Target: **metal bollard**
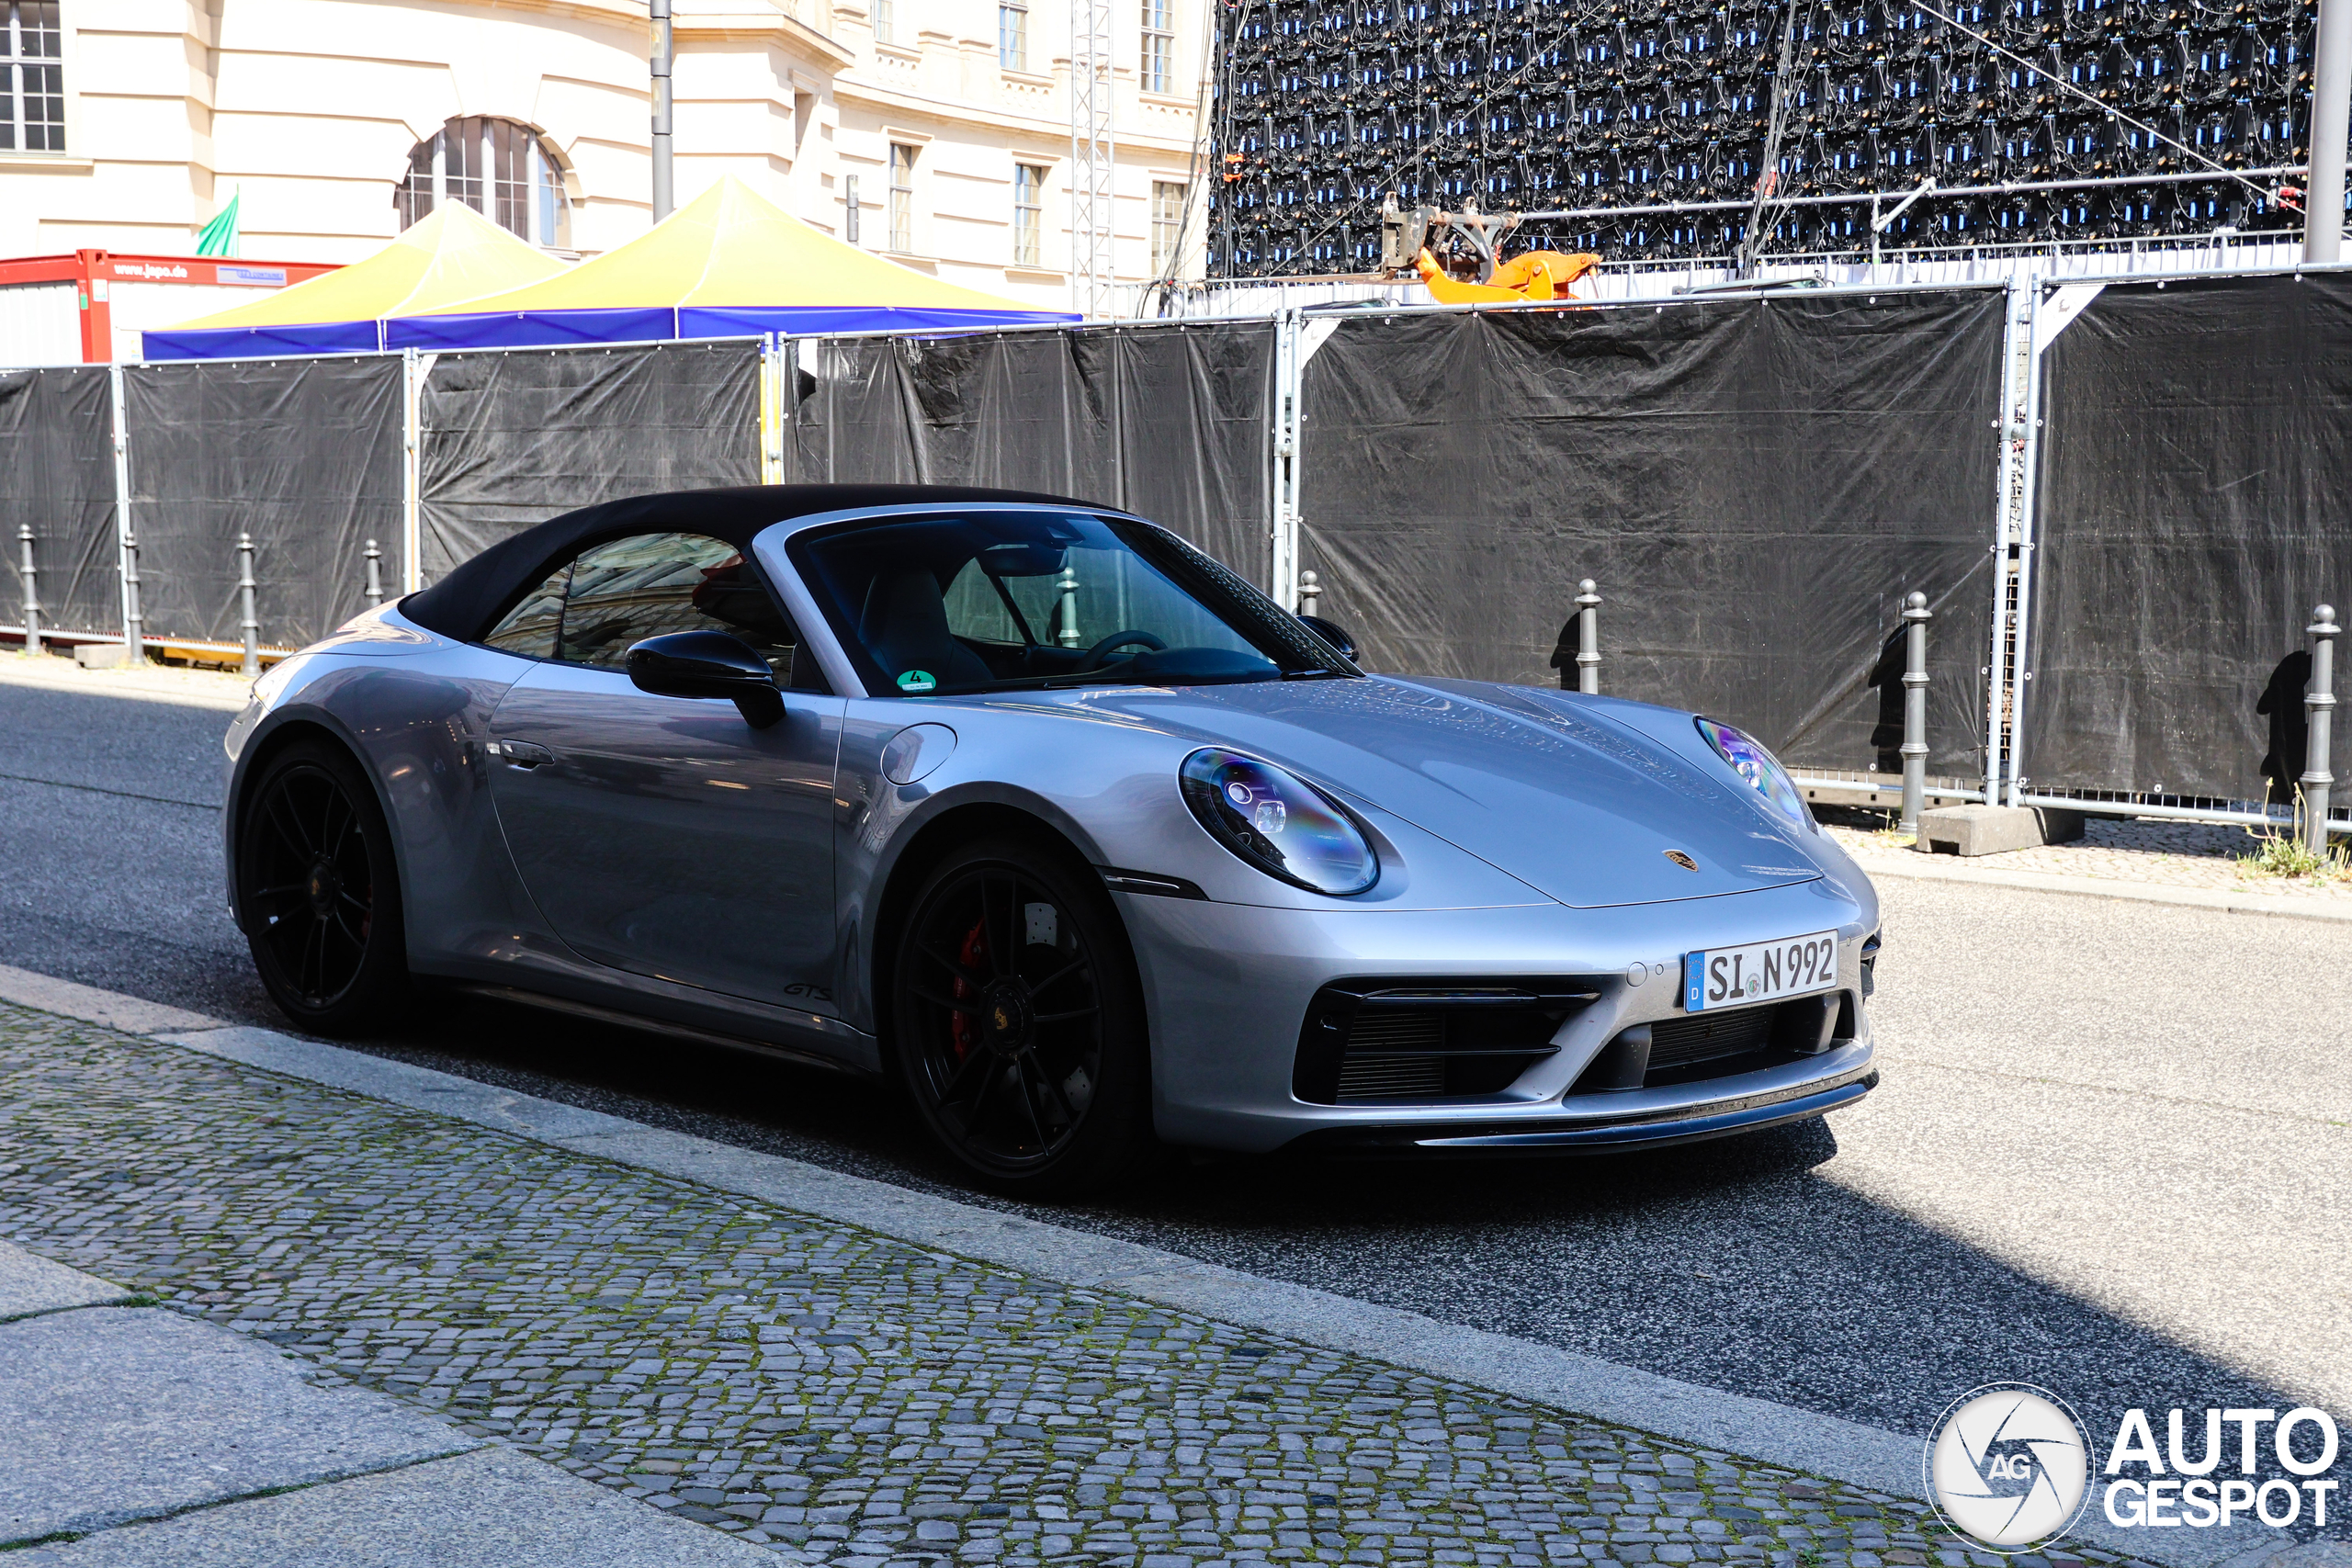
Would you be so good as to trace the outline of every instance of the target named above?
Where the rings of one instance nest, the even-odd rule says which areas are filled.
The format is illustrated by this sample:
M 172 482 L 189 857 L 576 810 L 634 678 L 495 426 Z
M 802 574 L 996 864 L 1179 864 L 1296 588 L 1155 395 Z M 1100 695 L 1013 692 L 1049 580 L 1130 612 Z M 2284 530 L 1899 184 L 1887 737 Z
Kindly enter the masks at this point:
M 1062 647 L 1074 649 L 1080 646 L 1080 634 L 1077 604 L 1077 595 L 1080 585 L 1073 568 L 1066 567 L 1057 584 L 1059 596 L 1058 608 L 1061 624 L 1057 639 Z
M 1297 607 L 1295 613 L 1302 616 L 1317 615 L 1321 589 L 1317 573 L 1311 569 L 1300 572 L 1296 594 Z
M 383 598 L 380 577 L 380 561 L 382 553 L 375 540 L 368 539 L 365 552 L 366 565 L 366 580 L 365 597 L 371 609 L 379 605 Z
M 28 523 L 20 525 L 19 537 L 21 551 L 21 579 L 23 597 L 24 655 L 38 656 L 43 651 L 40 629 L 41 609 L 37 592 L 37 568 L 35 557 L 35 535 Z
M 2324 857 L 2328 848 L 2328 818 L 2331 797 L 2331 711 L 2336 701 L 2332 690 L 2333 641 L 2340 633 L 2332 606 L 2323 604 L 2314 607 L 2313 623 L 2306 630 L 2313 638 L 2311 678 L 2306 691 L 2307 733 L 2306 768 L 2301 777 L 2306 841 L 2313 854 Z
M 242 670 L 248 678 L 260 674 L 258 624 L 255 609 L 255 583 L 253 572 L 253 545 L 249 532 L 241 532 L 237 547 L 240 570 L 239 588 L 243 653 Z
M 125 606 L 126 659 L 133 667 L 144 663 L 143 622 L 140 595 L 141 581 L 138 570 L 138 545 L 134 534 L 127 530 L 123 537 Z
M 1924 806 L 1926 761 L 1930 750 L 1927 742 L 1927 623 L 1932 618 L 1924 592 L 1908 594 L 1901 618 L 1906 623 L 1903 740 L 1898 750 L 1903 761 L 1903 788 L 1899 830 L 1916 835 Z
M 1584 694 L 1599 694 L 1599 667 L 1601 661 L 1598 642 L 1597 611 L 1603 599 L 1597 593 L 1595 580 L 1586 579 L 1580 581 L 1577 599 L 1578 649 L 1574 660 L 1577 669 L 1577 690 Z

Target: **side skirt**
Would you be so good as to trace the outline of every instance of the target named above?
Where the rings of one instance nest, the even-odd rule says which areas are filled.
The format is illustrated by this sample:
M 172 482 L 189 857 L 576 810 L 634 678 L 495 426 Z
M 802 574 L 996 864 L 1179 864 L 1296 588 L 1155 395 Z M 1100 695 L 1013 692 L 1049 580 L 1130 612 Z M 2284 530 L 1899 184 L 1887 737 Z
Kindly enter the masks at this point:
M 465 993 L 570 1015 L 664 1036 L 752 1054 L 857 1078 L 875 1078 L 874 1075 L 834 1058 L 786 1045 L 733 1035 L 539 992 L 485 983 L 458 981 L 452 987 Z

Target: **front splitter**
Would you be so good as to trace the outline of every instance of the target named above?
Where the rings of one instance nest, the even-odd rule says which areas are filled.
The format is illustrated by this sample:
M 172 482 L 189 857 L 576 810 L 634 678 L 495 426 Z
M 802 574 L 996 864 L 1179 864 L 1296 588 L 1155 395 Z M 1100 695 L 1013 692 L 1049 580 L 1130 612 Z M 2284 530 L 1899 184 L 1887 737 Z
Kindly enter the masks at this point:
M 1698 1108 L 1695 1114 L 1653 1113 L 1613 1121 L 1582 1117 L 1572 1122 L 1488 1123 L 1451 1130 L 1422 1124 L 1325 1128 L 1295 1139 L 1286 1149 L 1301 1153 L 1489 1156 L 1602 1153 L 1660 1147 L 1727 1136 L 1815 1117 L 1858 1101 L 1879 1084 L 1879 1074 L 1873 1067 L 1842 1080 L 1781 1094 L 1751 1096 Z

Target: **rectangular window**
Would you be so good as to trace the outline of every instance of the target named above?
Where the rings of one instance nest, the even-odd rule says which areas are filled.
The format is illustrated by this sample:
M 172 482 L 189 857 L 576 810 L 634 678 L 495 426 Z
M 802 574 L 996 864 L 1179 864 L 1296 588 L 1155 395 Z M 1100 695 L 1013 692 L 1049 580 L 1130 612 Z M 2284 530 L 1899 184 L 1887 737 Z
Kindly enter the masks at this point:
M 890 147 L 890 186 L 888 195 L 889 249 L 899 254 L 913 254 L 912 235 L 914 201 L 913 176 L 917 150 L 913 145 L 893 143 Z
M 461 202 L 478 211 L 483 210 L 484 173 L 479 118 L 453 120 L 445 127 L 439 140 L 442 147 L 441 201 Z
M 537 137 L 526 137 L 533 213 L 531 237 L 541 245 L 553 246 L 558 243 L 557 236 L 559 231 L 557 190 L 554 173 Z
M 484 118 L 482 167 L 489 177 L 488 191 L 492 203 L 484 215 L 510 232 L 528 238 L 532 191 L 530 155 L 534 140 L 528 131 L 510 120 Z
M 0 22 L 5 22 L 5 33 L 0 33 L 0 151 L 62 152 L 65 149 L 61 27 L 58 0 L 0 0 Z
M 859 176 L 852 175 L 843 176 L 843 198 L 844 217 L 842 237 L 846 244 L 858 245 L 861 242 L 861 212 L 860 209 Z
M 871 20 L 876 42 L 882 44 L 895 44 L 894 0 L 872 0 Z
M 1187 186 L 1183 182 L 1153 181 L 1150 217 L 1151 263 L 1155 277 L 1170 277 L 1177 263 L 1181 243 Z
M 1000 56 L 1001 69 L 1022 72 L 1027 71 L 1027 8 L 1025 4 L 1001 4 L 999 8 Z
M 1042 194 L 1046 170 L 1041 166 L 1015 164 L 1014 174 L 1013 219 L 1013 255 L 1015 265 L 1033 267 L 1040 265 L 1043 223 Z
M 1145 91 L 1159 94 L 1170 93 L 1173 77 L 1173 40 L 1170 0 L 1141 0 L 1142 26 L 1140 86 Z
M 413 147 L 407 174 L 396 198 L 400 225 L 403 230 L 429 215 L 435 204 L 435 163 L 440 139 L 437 133 Z

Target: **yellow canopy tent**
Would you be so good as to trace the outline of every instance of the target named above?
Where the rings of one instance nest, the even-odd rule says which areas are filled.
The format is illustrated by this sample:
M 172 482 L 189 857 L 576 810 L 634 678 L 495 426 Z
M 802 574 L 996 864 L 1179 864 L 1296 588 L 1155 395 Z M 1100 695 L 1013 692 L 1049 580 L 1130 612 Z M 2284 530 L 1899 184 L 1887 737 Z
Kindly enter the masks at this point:
M 1043 310 L 936 279 L 833 239 L 770 203 L 733 176 L 727 176 L 644 235 L 551 278 L 494 295 L 406 313 L 386 324 L 386 346 L 439 349 L 743 335 L 776 332 L 802 333 L 1032 323 L 1076 320 L 1069 312 Z
M 375 352 L 385 348 L 383 331 L 387 319 L 548 280 L 563 273 L 567 265 L 492 223 L 461 202 L 445 203 L 369 258 L 219 313 L 143 335 L 145 355 L 151 359 L 206 358 L 277 353 Z

